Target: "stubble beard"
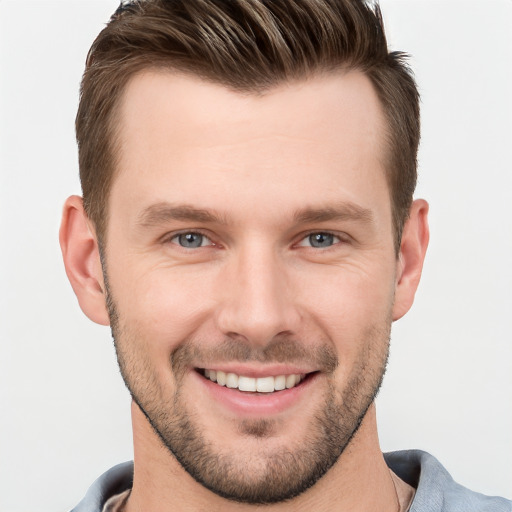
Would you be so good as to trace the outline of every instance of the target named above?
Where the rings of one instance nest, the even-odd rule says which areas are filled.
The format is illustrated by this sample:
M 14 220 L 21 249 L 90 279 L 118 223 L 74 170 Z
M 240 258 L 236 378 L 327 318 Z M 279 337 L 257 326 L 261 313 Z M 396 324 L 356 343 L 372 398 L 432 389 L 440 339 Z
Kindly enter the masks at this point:
M 137 337 L 125 326 L 121 327 L 119 315 L 111 294 L 107 292 L 107 301 L 115 347 L 121 374 L 132 397 L 164 445 L 183 467 L 196 481 L 219 496 L 233 501 L 252 504 L 270 504 L 290 500 L 313 486 L 338 460 L 355 435 L 380 388 L 387 364 L 389 350 L 390 320 L 377 327 L 369 326 L 363 340 L 355 340 L 364 346 L 354 367 L 350 369 L 350 377 L 342 390 L 336 388 L 333 379 L 328 376 L 323 401 L 318 404 L 305 436 L 292 450 L 289 446 L 265 451 L 264 442 L 273 436 L 277 426 L 275 420 L 264 419 L 239 421 L 238 434 L 263 442 L 257 453 L 242 456 L 233 450 L 221 452 L 201 430 L 201 419 L 189 408 L 190 400 L 183 396 L 181 382 L 184 377 L 187 361 L 203 352 L 198 344 L 184 342 L 171 356 L 170 361 L 176 384 L 173 399 L 167 400 L 145 353 L 141 350 L 137 353 Z M 332 373 L 339 364 L 334 350 L 327 343 L 312 353 L 298 343 L 288 340 L 276 340 L 266 355 L 227 339 L 220 351 L 226 360 L 285 360 L 312 357 Z

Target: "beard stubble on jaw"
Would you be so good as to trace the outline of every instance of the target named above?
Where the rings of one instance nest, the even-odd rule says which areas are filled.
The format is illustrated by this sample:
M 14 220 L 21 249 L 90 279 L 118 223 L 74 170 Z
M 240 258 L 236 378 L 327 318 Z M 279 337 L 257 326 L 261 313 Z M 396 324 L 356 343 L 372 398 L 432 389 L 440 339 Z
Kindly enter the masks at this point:
M 363 347 L 343 390 L 336 389 L 332 376 L 339 363 L 333 348 L 326 343 L 312 350 L 293 340 L 278 337 L 261 350 L 228 338 L 216 347 L 204 350 L 197 341 L 187 340 L 174 350 L 170 358 L 170 368 L 175 380 L 175 392 L 173 398 L 166 397 L 147 355 L 137 343 L 137 336 L 122 324 L 117 308 L 107 287 L 107 302 L 116 352 L 122 376 L 133 399 L 143 413 L 163 444 L 189 474 L 199 483 L 219 496 L 238 502 L 257 504 L 269 504 L 290 500 L 310 488 L 336 463 L 354 436 L 379 390 L 386 368 L 389 350 L 390 320 L 380 327 L 369 326 L 361 340 L 357 340 Z M 197 361 L 212 362 L 229 361 L 246 361 L 299 363 L 303 361 L 314 362 L 326 377 L 326 387 L 322 401 L 317 404 L 303 439 L 291 446 L 264 449 L 264 441 L 273 437 L 279 426 L 277 420 L 261 419 L 238 421 L 237 430 L 241 436 L 260 443 L 256 453 L 246 454 L 219 450 L 201 429 L 203 417 L 190 408 L 190 402 L 182 393 L 182 382 L 193 363 L 197 366 Z

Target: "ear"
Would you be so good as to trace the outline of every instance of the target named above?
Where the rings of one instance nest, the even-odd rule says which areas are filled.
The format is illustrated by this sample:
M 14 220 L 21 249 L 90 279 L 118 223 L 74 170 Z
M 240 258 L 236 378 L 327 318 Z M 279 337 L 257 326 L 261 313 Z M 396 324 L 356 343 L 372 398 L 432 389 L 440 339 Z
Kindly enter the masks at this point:
M 413 303 L 416 290 L 419 284 L 424 260 L 429 240 L 428 213 L 428 203 L 421 199 L 414 201 L 411 207 L 410 215 L 404 226 L 402 237 L 400 250 L 397 267 L 397 271 L 395 295 L 395 300 L 393 308 L 393 320 L 397 320 L 407 313 Z
M 83 312 L 94 322 L 104 325 L 110 325 L 106 303 L 105 290 L 101 265 L 99 249 L 95 232 L 84 210 L 82 198 L 78 196 L 71 196 L 65 201 L 59 237 L 66 273 Z

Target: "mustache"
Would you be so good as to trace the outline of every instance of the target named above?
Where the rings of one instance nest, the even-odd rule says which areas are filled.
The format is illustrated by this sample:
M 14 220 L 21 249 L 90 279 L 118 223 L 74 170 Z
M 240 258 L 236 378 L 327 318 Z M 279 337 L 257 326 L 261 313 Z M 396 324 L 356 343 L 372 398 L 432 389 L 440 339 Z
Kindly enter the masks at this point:
M 206 346 L 199 341 L 188 340 L 176 348 L 171 354 L 171 365 L 175 375 L 181 375 L 192 366 L 204 368 L 211 362 L 219 363 L 236 362 L 280 363 L 313 365 L 317 370 L 327 373 L 332 373 L 337 367 L 339 363 L 337 355 L 332 346 L 324 342 L 318 345 L 312 346 L 299 341 L 281 337 L 277 337 L 264 346 L 256 346 L 248 342 L 227 338 L 213 346 Z

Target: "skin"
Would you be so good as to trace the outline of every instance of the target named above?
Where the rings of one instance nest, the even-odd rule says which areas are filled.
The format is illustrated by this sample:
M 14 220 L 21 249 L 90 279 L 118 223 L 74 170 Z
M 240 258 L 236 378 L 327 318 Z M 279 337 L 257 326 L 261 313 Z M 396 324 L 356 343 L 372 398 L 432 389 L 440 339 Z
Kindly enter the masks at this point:
M 385 120 L 371 83 L 359 72 L 332 74 L 278 87 L 262 95 L 244 95 L 189 77 L 150 70 L 131 79 L 121 103 L 119 170 L 111 191 L 104 255 L 112 315 L 115 303 L 114 336 L 124 378 L 137 399 L 132 406 L 135 465 L 134 486 L 126 510 L 249 510 L 258 506 L 237 503 L 215 494 L 193 479 L 163 443 L 147 419 L 148 415 L 161 430 L 179 413 L 190 419 L 215 456 L 226 457 L 248 485 L 265 479 L 276 453 L 299 452 L 318 431 L 316 417 L 333 401 L 343 412 L 338 422 L 354 437 L 321 479 L 294 499 L 265 506 L 269 510 L 398 510 L 396 494 L 379 447 L 373 397 L 385 367 L 391 322 L 403 316 L 413 303 L 428 242 L 427 203 L 416 199 L 405 226 L 398 258 L 394 250 L 390 200 L 383 165 Z M 80 198 L 73 196 L 66 201 L 60 238 L 67 272 L 83 311 L 94 321 L 107 326 L 111 321 L 106 303 L 106 289 L 95 231 L 84 212 Z M 229 366 L 244 374 L 280 374 L 285 366 L 316 374 L 286 407 L 262 412 L 250 402 L 234 409 L 218 399 L 196 368 Z M 192 232 L 204 235 L 201 248 L 181 247 L 179 234 Z M 320 248 L 311 246 L 311 233 L 332 233 L 332 244 Z M 360 428 L 344 408 L 350 397 L 362 420 Z M 315 356 L 323 350 L 333 356 L 334 368 Z M 187 345 L 195 350 L 179 364 L 175 363 Z M 245 348 L 246 360 L 225 346 Z M 266 430 L 257 429 L 263 418 Z

